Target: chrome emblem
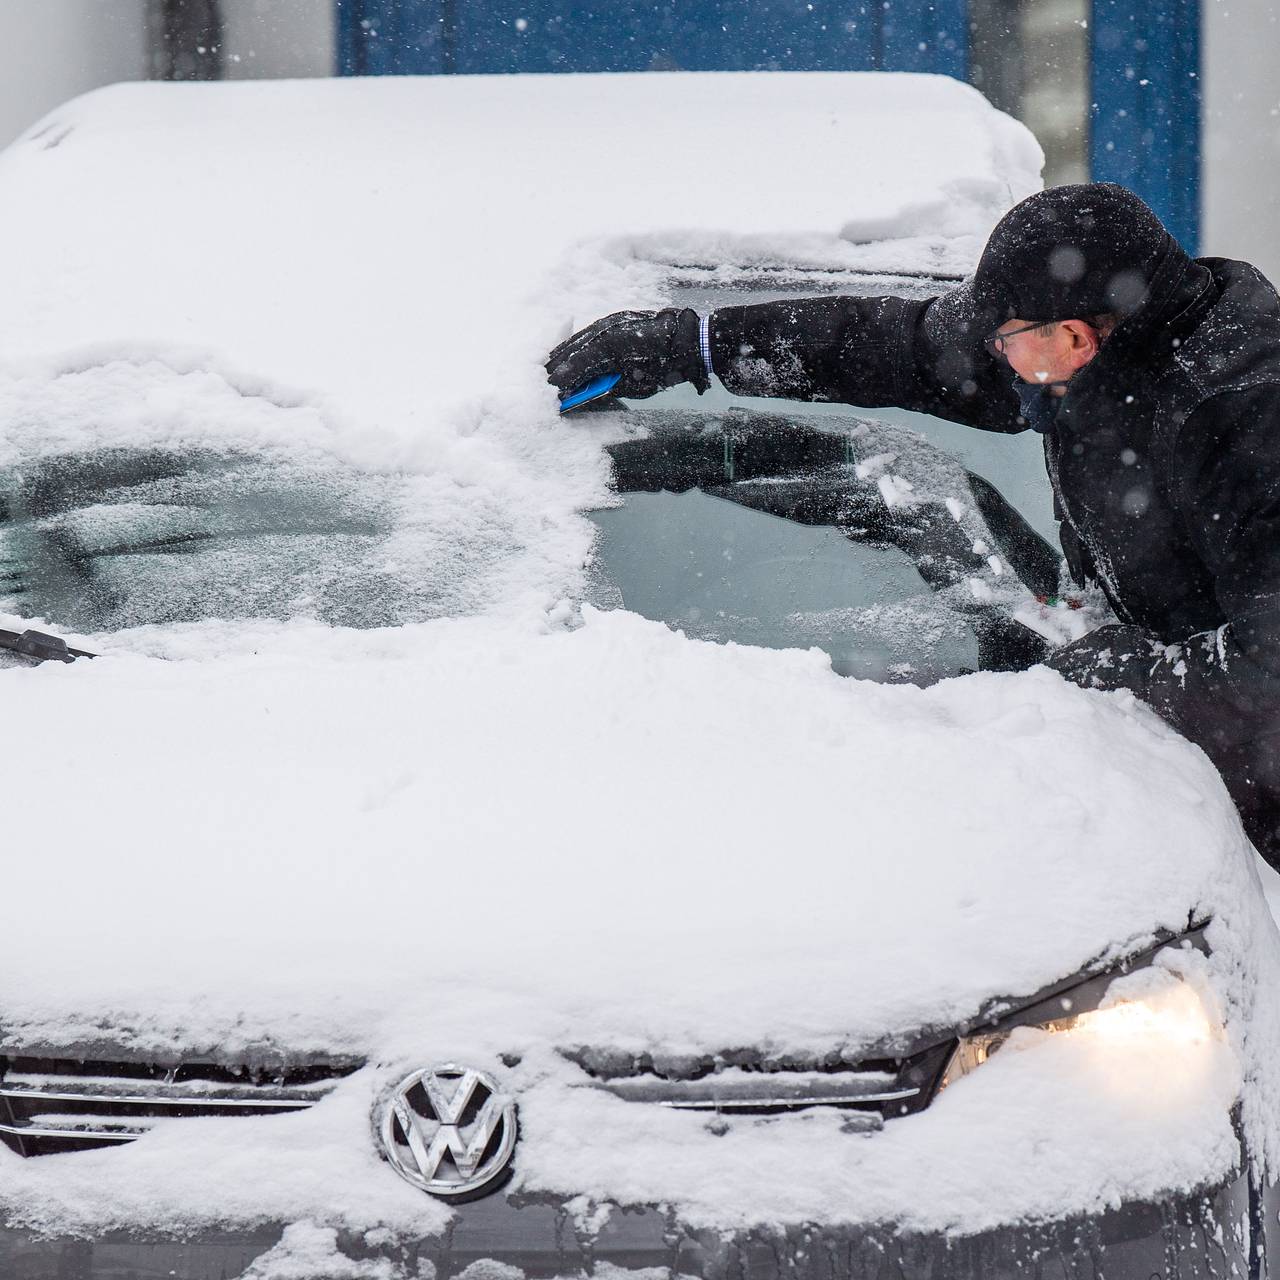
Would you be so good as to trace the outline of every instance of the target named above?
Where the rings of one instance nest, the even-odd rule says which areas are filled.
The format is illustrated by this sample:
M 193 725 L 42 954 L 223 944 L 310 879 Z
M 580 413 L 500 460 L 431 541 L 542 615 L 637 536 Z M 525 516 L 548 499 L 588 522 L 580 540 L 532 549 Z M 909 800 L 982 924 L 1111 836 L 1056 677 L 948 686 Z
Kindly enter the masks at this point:
M 514 1154 L 517 1128 L 515 1104 L 488 1074 L 450 1064 L 415 1071 L 400 1082 L 378 1108 L 376 1124 L 384 1156 L 400 1176 L 423 1191 L 443 1198 L 462 1198 L 497 1188 L 493 1184 L 508 1171 Z

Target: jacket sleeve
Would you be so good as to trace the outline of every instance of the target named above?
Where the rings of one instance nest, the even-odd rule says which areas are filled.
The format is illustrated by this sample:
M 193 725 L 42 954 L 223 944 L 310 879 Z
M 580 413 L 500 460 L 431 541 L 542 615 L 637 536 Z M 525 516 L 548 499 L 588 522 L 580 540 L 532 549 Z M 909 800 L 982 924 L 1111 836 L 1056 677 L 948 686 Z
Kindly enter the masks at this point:
M 736 394 L 843 403 L 864 407 L 899 406 L 993 431 L 1016 432 L 1026 429 L 1009 369 L 984 351 L 967 285 L 939 297 L 920 301 L 894 297 L 835 296 L 793 299 L 715 310 L 710 319 L 710 347 L 713 369 L 728 389 Z
M 1212 755 L 1280 731 L 1280 386 L 1265 385 L 1249 390 L 1222 393 L 1201 404 L 1186 420 L 1173 445 L 1171 497 L 1198 552 L 1215 577 L 1215 590 L 1226 624 L 1173 645 L 1155 641 L 1135 627 L 1104 627 L 1054 655 L 1049 664 L 1077 683 L 1104 688 L 1129 688 Z

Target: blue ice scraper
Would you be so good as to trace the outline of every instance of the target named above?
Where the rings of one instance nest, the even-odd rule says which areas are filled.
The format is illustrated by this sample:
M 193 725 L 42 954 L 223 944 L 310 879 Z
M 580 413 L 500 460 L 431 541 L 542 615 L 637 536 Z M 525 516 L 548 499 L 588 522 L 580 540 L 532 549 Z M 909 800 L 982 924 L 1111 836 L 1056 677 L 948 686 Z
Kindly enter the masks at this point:
M 602 376 L 592 380 L 560 399 L 560 412 L 565 413 L 607 395 L 618 384 L 621 375 L 616 373 Z

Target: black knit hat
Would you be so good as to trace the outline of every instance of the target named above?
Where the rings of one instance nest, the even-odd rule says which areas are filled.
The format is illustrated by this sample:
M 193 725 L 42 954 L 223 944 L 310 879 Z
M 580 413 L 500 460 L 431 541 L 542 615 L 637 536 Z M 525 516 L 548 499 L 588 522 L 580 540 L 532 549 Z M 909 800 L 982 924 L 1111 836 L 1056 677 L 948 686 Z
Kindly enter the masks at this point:
M 1124 317 L 1139 309 L 1147 296 L 1150 282 L 1174 241 L 1154 212 L 1128 189 L 1108 182 L 1055 187 L 1027 198 L 1010 210 L 993 229 L 979 262 L 973 283 L 974 299 L 985 323 L 994 327 L 1013 317 L 1031 321 L 1090 317 L 1110 313 Z

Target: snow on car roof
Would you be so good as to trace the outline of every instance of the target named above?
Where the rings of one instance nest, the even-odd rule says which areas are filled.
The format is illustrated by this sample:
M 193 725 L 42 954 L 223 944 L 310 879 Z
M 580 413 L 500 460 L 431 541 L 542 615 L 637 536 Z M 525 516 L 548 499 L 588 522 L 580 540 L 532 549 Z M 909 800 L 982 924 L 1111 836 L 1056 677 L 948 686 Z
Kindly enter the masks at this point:
M 656 237 L 695 259 L 719 254 L 736 239 L 749 238 L 757 255 L 784 260 L 791 251 L 848 263 L 854 242 L 907 239 L 896 261 L 911 270 L 968 268 L 992 223 L 1016 200 L 1039 187 L 1040 151 L 1027 129 L 993 109 L 977 91 L 945 77 L 909 75 L 660 73 L 656 74 L 400 78 L 204 85 L 126 84 L 91 93 L 58 109 L 7 151 L 0 163 L 6 233 L 0 247 L 0 350 L 9 358 L 108 342 L 215 352 L 230 368 L 308 392 L 333 392 L 366 422 L 391 410 L 406 433 L 425 428 L 438 406 L 479 397 L 522 373 L 570 318 L 583 322 L 621 285 L 643 290 L 617 260 Z M 601 240 L 614 242 L 611 270 L 580 247 Z

